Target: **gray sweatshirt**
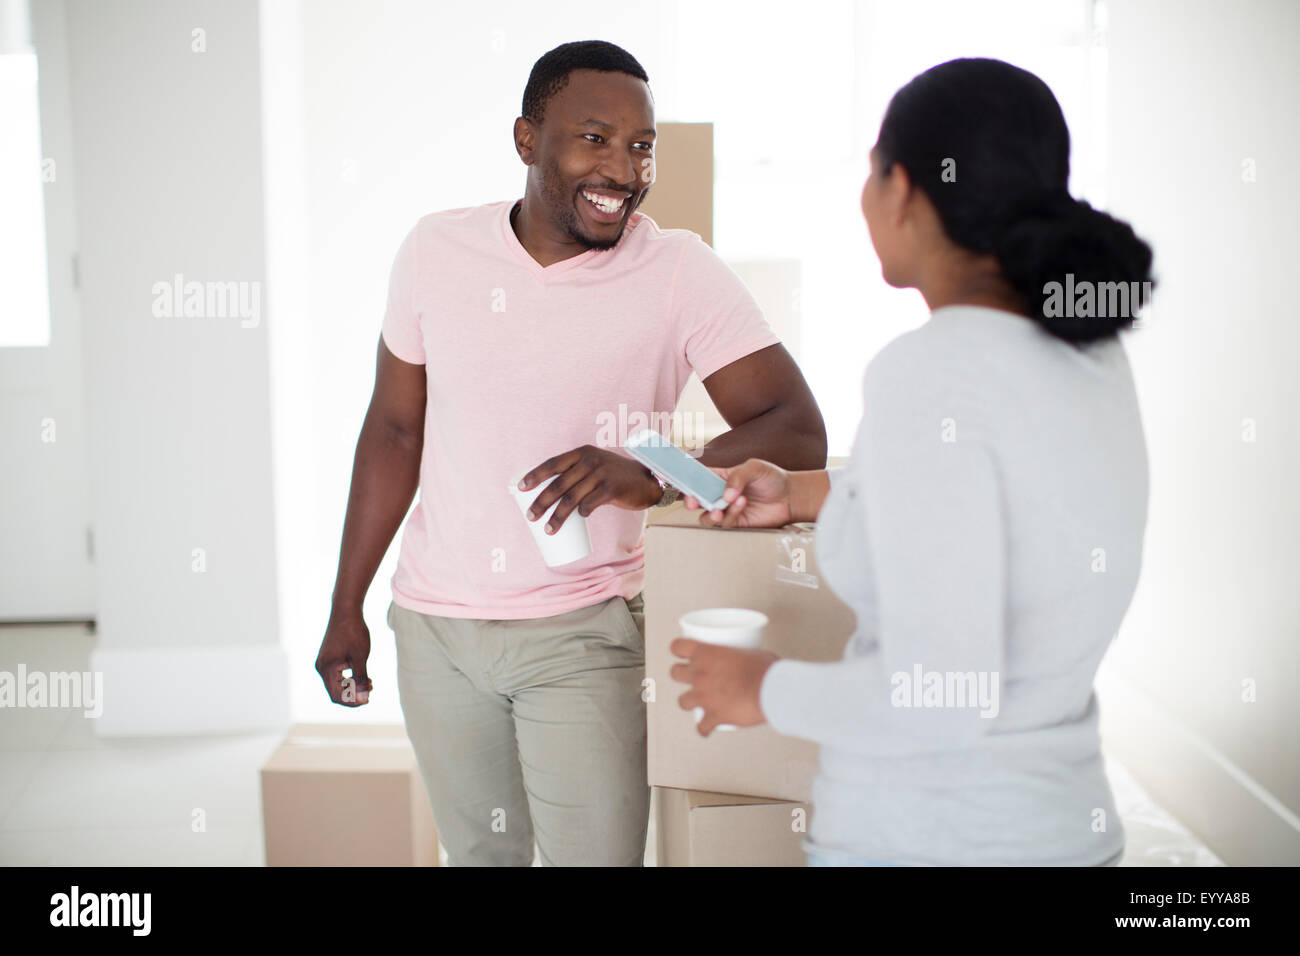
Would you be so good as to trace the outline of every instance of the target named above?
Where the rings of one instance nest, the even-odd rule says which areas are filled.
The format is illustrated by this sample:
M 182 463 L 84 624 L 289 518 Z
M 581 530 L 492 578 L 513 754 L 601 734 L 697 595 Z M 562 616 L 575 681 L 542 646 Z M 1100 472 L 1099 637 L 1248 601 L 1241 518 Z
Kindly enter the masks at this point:
M 1139 409 L 1126 353 L 1117 338 L 1077 349 L 1015 314 L 981 307 L 953 306 L 937 309 L 925 325 L 896 339 L 870 362 L 863 379 L 864 413 L 847 467 L 831 471 L 831 490 L 817 520 L 816 551 L 826 582 L 857 614 L 857 628 L 840 663 L 781 661 L 771 667 L 760 690 L 763 711 L 775 730 L 821 744 L 808 849 L 907 864 L 1102 864 L 1123 851 L 1124 838 L 1100 756 L 1094 674 L 1130 603 L 1138 579 L 1147 509 L 1147 459 Z

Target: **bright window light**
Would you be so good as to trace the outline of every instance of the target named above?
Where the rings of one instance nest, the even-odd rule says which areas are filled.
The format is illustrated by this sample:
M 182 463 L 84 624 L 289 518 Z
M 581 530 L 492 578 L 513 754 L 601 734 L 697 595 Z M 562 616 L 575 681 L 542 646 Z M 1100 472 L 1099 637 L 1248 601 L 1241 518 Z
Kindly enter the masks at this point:
M 50 324 L 43 189 L 47 171 L 41 155 L 39 118 L 37 56 L 33 53 L 0 54 L 0 152 L 0 347 L 49 346 Z

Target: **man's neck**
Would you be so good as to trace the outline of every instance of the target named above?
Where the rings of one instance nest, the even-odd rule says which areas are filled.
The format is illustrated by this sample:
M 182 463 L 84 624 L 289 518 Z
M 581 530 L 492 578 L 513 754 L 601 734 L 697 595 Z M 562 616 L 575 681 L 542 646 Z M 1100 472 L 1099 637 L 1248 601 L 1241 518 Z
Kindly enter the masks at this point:
M 583 253 L 588 249 L 571 238 L 558 239 L 552 235 L 538 222 L 538 218 L 531 212 L 532 207 L 526 195 L 522 201 L 512 208 L 510 219 L 511 226 L 522 247 L 541 265 L 545 267 Z

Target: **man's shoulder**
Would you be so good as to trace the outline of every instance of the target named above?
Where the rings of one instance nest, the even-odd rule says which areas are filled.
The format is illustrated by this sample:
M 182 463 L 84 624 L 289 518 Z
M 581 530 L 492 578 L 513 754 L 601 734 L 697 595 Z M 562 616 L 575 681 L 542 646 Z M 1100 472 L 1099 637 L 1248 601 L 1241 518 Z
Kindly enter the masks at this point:
M 434 211 L 420 216 L 414 227 L 422 237 L 487 229 L 496 222 L 502 214 L 509 201 L 500 201 L 485 204 Z
M 703 247 L 709 254 L 713 252 L 698 234 L 689 229 L 665 227 L 661 226 L 648 214 L 639 211 L 631 214 L 627 228 L 629 237 L 648 247 L 652 247 L 659 251 L 668 251 L 679 252 L 687 248 Z
M 675 269 L 700 269 L 708 271 L 722 262 L 721 258 L 703 239 L 698 233 L 686 228 L 663 227 L 647 214 L 635 211 L 629 219 L 627 248 L 635 249 L 637 256 L 661 260 Z

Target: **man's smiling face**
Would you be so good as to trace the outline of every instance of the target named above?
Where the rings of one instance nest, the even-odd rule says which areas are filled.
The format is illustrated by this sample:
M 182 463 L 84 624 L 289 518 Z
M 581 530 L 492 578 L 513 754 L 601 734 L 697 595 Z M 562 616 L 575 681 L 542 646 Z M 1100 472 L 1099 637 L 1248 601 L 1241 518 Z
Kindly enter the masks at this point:
M 527 189 L 539 201 L 554 229 L 587 248 L 608 249 L 617 243 L 632 212 L 640 205 L 654 180 L 653 147 L 655 137 L 653 104 L 647 83 L 628 74 L 579 68 L 570 73 L 567 84 L 547 102 L 535 136 Z

